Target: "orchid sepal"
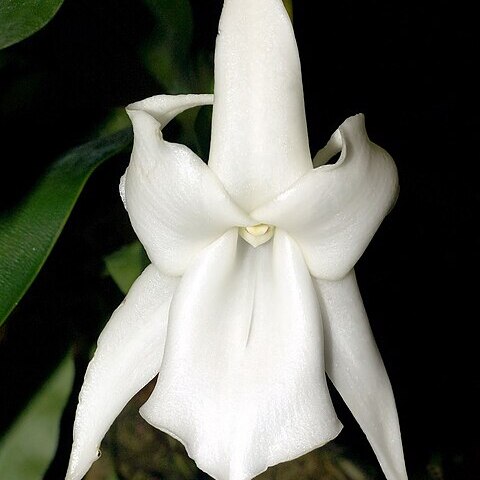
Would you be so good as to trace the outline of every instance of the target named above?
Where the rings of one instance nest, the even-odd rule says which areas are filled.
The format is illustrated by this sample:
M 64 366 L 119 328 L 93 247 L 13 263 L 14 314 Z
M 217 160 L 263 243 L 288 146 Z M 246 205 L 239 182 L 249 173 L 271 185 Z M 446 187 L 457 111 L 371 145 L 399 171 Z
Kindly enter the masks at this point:
M 99 338 L 95 355 L 89 364 L 79 398 L 74 427 L 72 450 L 66 480 L 81 480 L 95 460 L 99 458 L 100 444 L 111 424 L 134 394 L 147 384 L 158 373 L 162 360 L 170 302 L 179 280 L 162 274 L 151 264 L 134 283 L 122 304 L 116 309 Z

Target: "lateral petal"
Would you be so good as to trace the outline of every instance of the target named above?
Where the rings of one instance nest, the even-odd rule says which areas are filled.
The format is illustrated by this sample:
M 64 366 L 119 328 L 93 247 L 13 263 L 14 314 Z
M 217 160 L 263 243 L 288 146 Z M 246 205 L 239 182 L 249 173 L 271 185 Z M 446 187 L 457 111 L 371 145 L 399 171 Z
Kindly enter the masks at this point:
M 353 270 L 344 278 L 337 281 L 316 280 L 316 284 L 324 321 L 326 372 L 365 433 L 379 461 L 387 480 L 407 480 L 398 417 L 391 385 L 372 333 Z
M 398 189 L 398 178 L 395 164 L 387 152 L 369 140 L 365 128 L 364 115 L 357 115 L 346 120 L 333 135 L 329 143 L 315 158 L 315 163 L 321 165 L 303 177 L 290 188 L 268 203 L 253 211 L 251 215 L 259 223 L 273 224 L 287 231 L 300 245 L 311 273 L 314 277 L 333 280 L 342 278 L 350 271 L 363 253 L 380 224 L 396 200 Z M 325 164 L 329 157 L 340 150 L 341 155 L 337 163 L 332 165 Z
M 134 283 L 122 304 L 116 309 L 99 338 L 96 352 L 88 367 L 80 394 L 74 427 L 73 444 L 66 480 L 81 480 L 98 456 L 100 443 L 113 421 L 131 398 L 158 373 L 162 360 L 170 302 L 179 279 L 164 276 L 151 264 Z
M 212 136 L 209 165 L 238 204 L 248 211 L 276 196 L 312 168 L 312 164 L 308 141 L 299 55 L 291 22 L 281 0 L 225 0 L 219 27 L 215 57 L 215 98 L 213 111 Z
M 141 410 L 142 416 L 153 425 L 179 439 L 200 468 L 218 480 L 247 480 L 259 474 L 269 466 L 297 457 L 329 441 L 339 433 L 341 426 L 334 412 L 325 380 L 323 360 L 323 336 L 318 302 L 311 278 L 298 247 L 284 232 L 277 231 L 273 240 L 255 249 L 238 237 L 236 230 L 231 230 L 206 249 L 185 274 L 172 302 L 165 354 L 155 391 Z
M 130 164 L 121 183 L 125 203 L 133 227 L 153 263 L 163 272 L 170 275 L 181 275 L 193 257 L 206 246 L 233 226 L 251 224 L 251 220 L 231 199 L 215 175 L 199 157 L 186 146 L 163 141 L 161 129 L 175 114 L 190 107 L 211 103 L 211 95 L 154 96 L 126 108 L 134 127 L 134 145 Z

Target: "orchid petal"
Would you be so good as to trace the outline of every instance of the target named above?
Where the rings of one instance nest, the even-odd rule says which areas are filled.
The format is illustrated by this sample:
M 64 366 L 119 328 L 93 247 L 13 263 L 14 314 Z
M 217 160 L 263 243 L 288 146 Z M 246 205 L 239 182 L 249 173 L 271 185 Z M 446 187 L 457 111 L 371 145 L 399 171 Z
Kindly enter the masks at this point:
M 135 137 L 132 159 L 123 180 L 125 203 L 131 222 L 151 261 L 163 272 L 170 275 L 181 275 L 195 255 L 234 225 L 243 226 L 253 223 L 250 218 L 232 201 L 215 175 L 197 155 L 185 146 L 164 141 L 160 129 L 176 114 L 189 107 L 211 103 L 212 96 L 206 95 L 185 95 L 181 96 L 159 96 L 128 106 L 127 111 L 133 123 Z
M 227 190 L 238 203 L 248 211 L 276 196 L 312 168 L 307 132 L 299 56 L 291 22 L 281 0 L 226 0 L 220 21 L 215 58 L 215 97 L 213 113 L 211 150 L 209 165 L 216 173 Z
M 368 139 L 365 128 L 363 115 L 357 115 L 346 120 L 335 133 L 327 146 L 317 155 L 316 160 L 319 164 L 325 163 L 327 154 L 332 154 L 341 150 L 341 156 L 337 163 L 332 165 L 322 165 L 304 176 L 290 188 L 271 201 L 252 212 L 251 216 L 259 223 L 273 224 L 289 232 L 301 246 L 307 264 L 313 276 L 331 280 L 340 279 L 350 271 L 363 253 L 381 222 L 392 206 L 396 198 L 398 187 L 397 171 L 393 161 L 387 153 Z
M 326 372 L 350 409 L 366 435 L 388 480 L 407 480 L 397 412 L 391 386 L 384 365 L 372 334 L 353 270 L 344 279 L 337 281 L 317 280 L 316 284 L 324 321 Z
M 164 276 L 151 264 L 134 283 L 124 301 L 115 311 L 99 338 L 96 353 L 88 367 L 79 399 L 74 427 L 73 444 L 66 480 L 80 480 L 98 457 L 100 443 L 113 421 L 132 397 L 158 373 L 162 361 L 169 307 L 172 296 L 178 282 L 175 278 Z
M 236 229 L 232 229 L 206 249 L 196 260 L 183 277 L 172 302 L 164 360 L 154 392 L 141 411 L 142 416 L 153 425 L 180 440 L 200 468 L 218 480 L 249 480 L 270 466 L 299 456 L 322 445 L 336 436 L 341 428 L 332 406 L 325 378 L 323 360 L 323 337 L 318 300 L 310 275 L 297 245 L 283 232 L 277 230 L 272 240 L 254 249 L 240 238 Z

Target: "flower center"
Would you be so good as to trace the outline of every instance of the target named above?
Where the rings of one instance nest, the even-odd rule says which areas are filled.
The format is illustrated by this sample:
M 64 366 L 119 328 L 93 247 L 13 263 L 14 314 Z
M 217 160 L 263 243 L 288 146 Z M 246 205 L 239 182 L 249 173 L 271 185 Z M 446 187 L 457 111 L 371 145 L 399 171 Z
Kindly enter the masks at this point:
M 239 235 L 246 241 L 254 247 L 257 247 L 265 243 L 271 239 L 274 233 L 275 227 L 270 225 L 264 224 L 259 224 L 254 226 L 242 227 L 239 228 Z

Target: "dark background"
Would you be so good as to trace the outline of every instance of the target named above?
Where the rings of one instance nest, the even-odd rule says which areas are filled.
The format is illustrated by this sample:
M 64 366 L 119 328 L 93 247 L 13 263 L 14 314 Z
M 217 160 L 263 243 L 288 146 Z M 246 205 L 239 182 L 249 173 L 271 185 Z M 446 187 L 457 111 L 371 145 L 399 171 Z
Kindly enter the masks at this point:
M 433 457 L 440 458 L 446 479 L 457 480 L 480 478 L 480 444 L 478 430 L 478 341 L 474 331 L 479 318 L 476 302 L 479 243 L 474 228 L 479 206 L 477 137 L 473 130 L 475 83 L 473 76 L 475 29 L 473 12 L 459 1 L 415 2 L 362 1 L 316 2 L 294 1 L 294 22 L 302 63 L 311 149 L 317 151 L 346 117 L 364 111 L 370 138 L 392 154 L 399 169 L 401 192 L 395 210 L 388 216 L 357 266 L 357 275 L 371 323 L 395 390 L 409 472 L 423 472 Z M 0 52 L 0 110 L 1 170 L 0 209 L 5 211 L 20 200 L 49 164 L 64 151 L 93 137 L 112 109 L 160 92 L 185 93 L 159 83 L 143 64 L 144 47 L 159 27 L 148 8 L 139 0 L 67 0 L 57 16 L 46 28 L 24 42 Z M 127 154 L 102 166 L 89 183 L 54 252 L 30 291 L 0 334 L 0 429 L 4 430 L 73 341 L 78 352 L 77 363 L 82 368 L 99 329 L 121 297 L 113 282 L 103 274 L 102 257 L 134 238 L 116 191 L 118 180 L 128 162 Z M 195 23 L 192 57 L 202 51 L 211 60 L 222 1 L 218 0 L 192 0 Z M 338 440 L 350 446 L 354 453 L 374 464 L 371 449 L 346 409 L 338 402 L 339 415 L 346 427 Z

